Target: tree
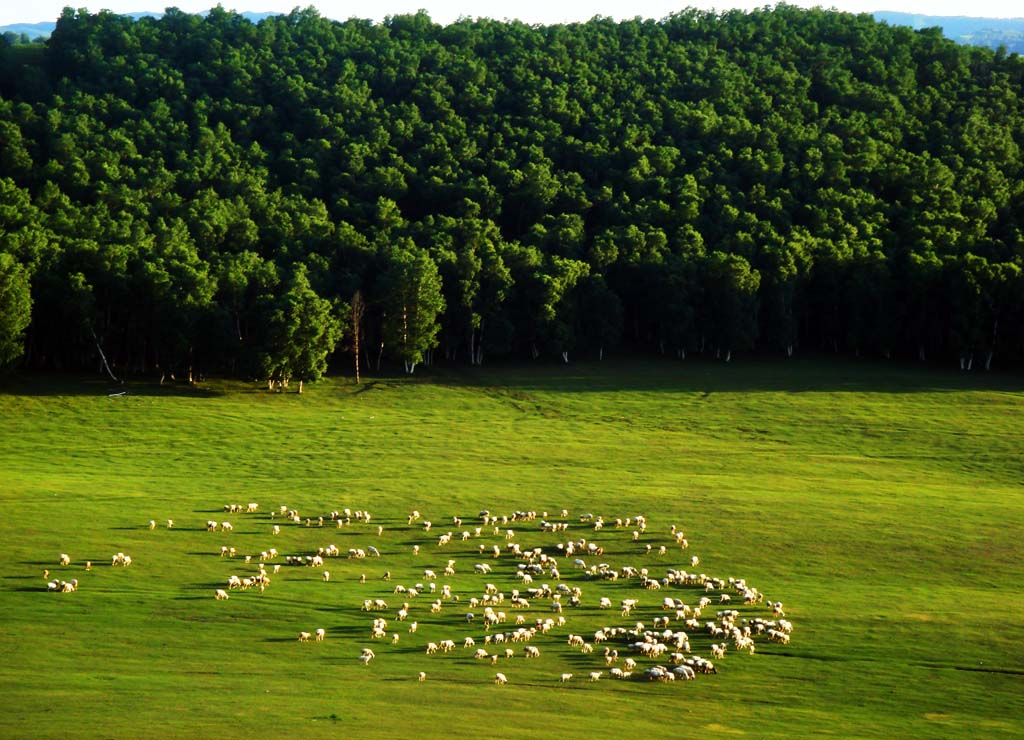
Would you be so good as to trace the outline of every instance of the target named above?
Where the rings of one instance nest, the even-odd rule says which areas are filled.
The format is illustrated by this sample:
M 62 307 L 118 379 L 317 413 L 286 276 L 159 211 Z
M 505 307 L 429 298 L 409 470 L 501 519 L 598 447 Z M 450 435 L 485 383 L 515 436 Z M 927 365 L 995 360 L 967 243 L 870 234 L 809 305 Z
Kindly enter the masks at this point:
M 8 365 L 21 357 L 24 351 L 24 332 L 31 320 L 32 301 L 27 270 L 9 254 L 0 252 L 0 366 Z
M 360 384 L 360 341 L 361 327 L 366 308 L 362 292 L 358 288 L 351 299 L 351 329 L 353 340 L 353 348 L 356 384 Z
M 334 350 L 343 333 L 343 325 L 340 317 L 349 311 L 348 306 L 339 306 L 317 295 L 310 285 L 305 266 L 299 262 L 294 268 L 285 293 L 270 303 L 266 321 L 266 343 L 260 358 L 260 366 L 271 390 L 276 386 L 287 387 L 293 378 L 299 382 L 298 391 L 301 395 L 304 382 L 314 382 L 323 376 L 327 368 L 327 358 Z
M 437 346 L 440 327 L 436 318 L 444 311 L 445 303 L 441 289 L 441 281 L 437 266 L 426 252 L 407 241 L 388 251 L 386 268 L 379 279 L 378 294 L 384 310 L 383 338 L 397 359 L 402 360 L 406 374 L 412 374 L 417 364 L 428 358 L 430 350 Z

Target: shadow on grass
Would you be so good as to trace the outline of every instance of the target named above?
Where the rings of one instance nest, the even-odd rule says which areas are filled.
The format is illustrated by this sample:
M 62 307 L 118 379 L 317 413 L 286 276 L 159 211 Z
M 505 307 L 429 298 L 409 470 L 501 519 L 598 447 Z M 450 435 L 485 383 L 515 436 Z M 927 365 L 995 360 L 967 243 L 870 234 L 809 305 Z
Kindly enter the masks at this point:
M 40 373 L 23 373 L 3 378 L 0 382 L 0 394 L 35 396 L 106 396 L 113 402 L 126 401 L 134 397 L 174 397 L 207 398 L 225 395 L 225 391 L 203 385 L 190 385 L 186 383 L 172 382 L 161 385 L 157 380 L 130 380 L 117 384 L 107 378 L 50 372 Z M 231 388 L 233 392 L 241 389 Z
M 507 394 L 538 392 L 579 393 L 626 391 L 660 391 L 678 393 L 700 393 L 705 400 L 715 393 L 746 391 L 900 393 L 982 390 L 1010 392 L 1024 391 L 1024 375 L 1016 368 L 963 372 L 952 362 L 940 365 L 898 361 L 868 360 L 808 353 L 789 359 L 761 356 L 738 356 L 728 363 L 702 355 L 685 360 L 649 355 L 614 357 L 601 362 L 582 358 L 565 365 L 554 361 L 519 362 L 507 361 L 476 368 L 455 364 L 423 368 L 423 374 L 412 378 L 397 374 L 377 373 L 356 387 L 348 376 L 333 376 L 326 381 L 327 393 L 354 396 L 409 384 L 480 388 Z M 196 386 L 177 381 L 161 385 L 155 377 L 114 383 L 107 378 L 77 374 L 25 372 L 0 379 L 0 394 L 35 396 L 108 396 L 112 402 L 130 401 L 132 397 L 209 398 L 230 395 L 274 396 L 263 385 L 242 380 L 218 378 Z
M 753 357 L 735 359 L 729 363 L 701 357 L 683 361 L 660 357 L 608 359 L 602 362 L 582 361 L 566 365 L 548 362 L 509 364 L 477 368 L 456 366 L 433 369 L 430 379 L 437 385 L 489 389 L 514 398 L 516 393 L 603 393 L 619 391 L 659 391 L 677 393 L 699 393 L 704 400 L 716 394 L 748 391 L 891 393 L 946 392 L 981 390 L 1004 392 L 1024 391 L 1024 374 L 1010 370 L 961 372 L 952 366 L 922 365 L 892 361 L 874 361 L 809 355 L 792 359 Z

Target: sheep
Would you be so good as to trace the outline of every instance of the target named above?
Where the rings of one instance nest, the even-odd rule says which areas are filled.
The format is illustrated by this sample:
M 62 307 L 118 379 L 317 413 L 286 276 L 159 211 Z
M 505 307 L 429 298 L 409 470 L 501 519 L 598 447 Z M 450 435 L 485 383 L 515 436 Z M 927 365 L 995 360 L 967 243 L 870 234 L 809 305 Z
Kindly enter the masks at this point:
M 494 680 L 496 685 L 504 685 L 508 683 L 507 677 L 503 673 L 499 672 L 495 674 L 495 678 Z
M 47 590 L 52 592 L 56 592 L 61 590 L 61 582 L 57 579 L 47 582 Z
M 540 657 L 540 651 L 537 647 L 533 646 L 526 646 L 524 649 L 524 656 L 527 658 L 536 658 Z
M 330 572 L 325 570 L 324 572 L 323 570 L 322 579 L 324 583 L 329 582 L 331 576 Z
M 166 525 L 168 530 L 169 529 L 173 528 L 174 524 L 174 523 L 173 519 L 167 519 Z
M 560 677 L 560 683 L 567 683 L 571 681 L 573 677 L 573 673 L 562 673 Z
M 710 646 L 710 650 L 714 658 L 719 659 L 724 659 L 726 648 L 726 643 L 722 642 L 724 643 L 718 644 L 713 644 Z
M 589 682 L 595 682 L 599 681 L 604 671 L 593 671 L 588 674 Z
M 473 637 L 467 636 L 463 642 L 463 647 L 466 648 L 475 647 L 475 641 Z
M 216 589 L 215 594 L 215 600 L 228 600 L 229 596 L 228 592 L 222 589 Z
M 305 642 L 309 640 L 311 636 L 311 633 L 304 631 L 299 631 L 298 641 Z
M 428 655 L 436 653 L 438 649 L 438 645 L 433 642 L 428 642 L 426 648 L 426 654 Z
M 281 530 L 280 531 L 280 526 L 275 524 L 272 528 L 272 534 L 275 535 L 279 535 Z
M 69 555 L 62 553 L 59 558 L 59 564 L 62 566 L 68 566 L 70 563 L 70 559 Z
M 478 648 L 474 653 L 474 659 L 480 660 L 487 659 L 489 656 L 485 648 Z
M 156 521 L 154 520 L 150 520 L 149 523 L 149 529 L 153 531 L 156 527 Z
M 425 681 L 427 676 L 426 672 L 420 671 L 417 677 L 419 682 L 421 682 Z
M 78 580 L 73 578 L 70 582 L 61 582 L 61 591 L 64 593 L 68 593 L 73 592 L 77 590 Z
M 247 506 L 246 513 L 255 513 L 258 509 L 258 503 L 250 502 Z
M 315 632 L 315 641 L 324 641 L 326 634 L 325 628 L 318 628 Z

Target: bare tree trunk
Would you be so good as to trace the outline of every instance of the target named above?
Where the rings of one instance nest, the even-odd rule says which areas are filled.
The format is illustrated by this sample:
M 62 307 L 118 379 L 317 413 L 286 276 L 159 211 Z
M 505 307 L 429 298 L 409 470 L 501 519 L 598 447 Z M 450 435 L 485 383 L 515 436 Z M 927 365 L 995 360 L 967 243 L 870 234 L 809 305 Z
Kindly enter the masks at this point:
M 90 331 L 92 335 L 101 360 L 102 366 L 114 382 L 120 382 L 118 378 L 113 373 L 107 361 L 107 359 L 103 351 L 99 340 L 92 326 L 90 325 Z
M 355 366 L 355 376 L 357 385 L 360 384 L 360 359 L 359 355 L 360 349 L 360 330 L 361 324 L 365 310 L 365 305 L 361 291 L 357 289 L 353 296 L 351 306 L 351 313 L 353 332 L 354 362 Z
M 303 390 L 303 382 L 304 381 L 300 380 L 297 387 L 297 392 L 298 394 L 302 394 Z

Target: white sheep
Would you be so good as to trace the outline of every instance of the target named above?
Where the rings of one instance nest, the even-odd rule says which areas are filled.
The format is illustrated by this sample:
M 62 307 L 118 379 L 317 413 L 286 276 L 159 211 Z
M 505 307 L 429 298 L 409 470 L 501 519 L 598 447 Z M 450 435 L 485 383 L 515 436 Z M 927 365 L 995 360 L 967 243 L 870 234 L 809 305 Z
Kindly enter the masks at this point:
M 323 628 L 318 628 L 315 632 L 315 641 L 324 641 L 326 634 L 326 630 Z
M 590 682 L 595 682 L 599 681 L 603 673 L 602 671 L 593 671 L 588 674 Z
M 417 677 L 419 682 L 421 682 L 425 681 L 427 676 L 426 672 L 420 671 Z
M 562 673 L 560 679 L 560 683 L 566 683 L 571 681 L 573 677 L 573 673 Z
M 311 633 L 304 631 L 299 632 L 298 640 L 303 642 L 307 641 L 312 637 Z
M 331 576 L 330 572 L 325 570 L 324 572 L 323 570 L 322 578 L 323 582 L 329 582 Z
M 215 594 L 215 600 L 228 600 L 229 596 L 228 592 L 222 589 L 216 589 Z
M 495 674 L 495 685 L 504 685 L 508 683 L 507 677 L 502 673 L 499 672 Z
M 62 566 L 68 566 L 70 563 L 70 558 L 68 554 L 61 553 L 59 559 L 59 564 Z

